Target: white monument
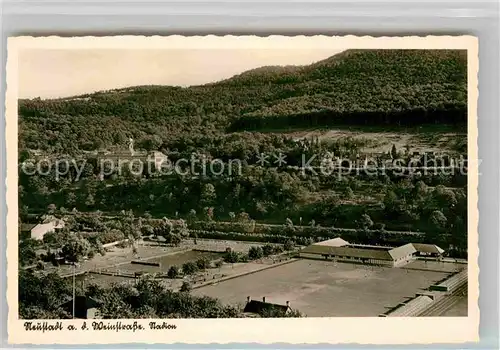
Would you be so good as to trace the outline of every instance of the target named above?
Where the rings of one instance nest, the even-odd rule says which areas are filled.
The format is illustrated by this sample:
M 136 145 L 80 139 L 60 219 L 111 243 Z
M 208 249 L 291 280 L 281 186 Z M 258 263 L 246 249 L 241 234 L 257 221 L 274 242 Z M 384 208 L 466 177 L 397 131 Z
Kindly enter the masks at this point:
M 129 138 L 129 150 L 132 156 L 133 156 L 135 152 L 134 151 L 133 144 L 134 146 L 134 140 L 131 138 Z

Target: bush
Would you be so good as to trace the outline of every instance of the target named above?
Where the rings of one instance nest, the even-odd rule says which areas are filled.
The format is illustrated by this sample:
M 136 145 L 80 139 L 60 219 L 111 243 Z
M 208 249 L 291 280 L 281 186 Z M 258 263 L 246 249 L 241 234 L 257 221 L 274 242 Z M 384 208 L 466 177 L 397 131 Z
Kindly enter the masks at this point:
M 267 244 L 262 247 L 263 255 L 263 256 L 267 256 L 272 255 L 274 251 L 274 247 L 272 245 L 268 244 Z
M 129 242 L 125 241 L 123 241 L 119 243 L 115 246 L 118 248 L 124 249 L 125 248 L 129 247 L 130 243 L 129 245 Z
M 198 271 L 198 267 L 195 262 L 189 261 L 191 262 L 187 262 L 182 265 L 182 271 L 184 275 L 191 275 L 197 272 Z
M 237 252 L 231 251 L 229 251 L 225 253 L 223 258 L 224 262 L 231 263 L 237 263 L 239 260 L 239 255 Z
M 256 260 L 261 258 L 264 256 L 263 251 L 264 250 L 260 247 L 252 247 L 249 249 L 248 256 L 249 260 Z
M 167 277 L 171 279 L 177 278 L 179 275 L 179 268 L 176 266 L 174 265 L 170 267 L 167 273 Z
M 284 248 L 282 246 L 278 245 L 273 247 L 272 246 L 273 252 L 274 254 L 278 254 L 283 252 L 284 250 Z
M 39 261 L 36 266 L 36 269 L 39 270 L 44 270 L 44 266 L 45 267 L 43 263 L 44 262 Z
M 111 243 L 122 240 L 126 237 L 125 236 L 122 231 L 121 231 L 114 229 L 109 231 L 101 233 L 98 237 L 102 244 L 106 244 Z
M 199 270 L 204 270 L 210 267 L 210 261 L 205 257 L 200 257 L 196 262 L 196 264 Z
M 190 292 L 192 288 L 190 283 L 186 281 L 184 281 L 181 286 L 180 291 L 181 292 Z
M 294 245 L 293 241 L 289 240 L 284 243 L 283 247 L 285 251 L 289 251 L 293 250 L 294 246 Z

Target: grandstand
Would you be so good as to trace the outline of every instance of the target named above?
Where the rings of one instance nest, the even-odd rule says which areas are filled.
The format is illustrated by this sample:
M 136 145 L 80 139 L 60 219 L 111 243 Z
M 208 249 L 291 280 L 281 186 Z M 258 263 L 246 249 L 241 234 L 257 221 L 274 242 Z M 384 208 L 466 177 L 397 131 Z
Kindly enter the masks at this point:
M 319 259 L 327 259 L 346 262 L 354 262 L 373 265 L 388 266 L 395 267 L 404 265 L 410 262 L 417 256 L 424 255 L 440 256 L 445 251 L 435 245 L 425 244 L 416 244 L 410 243 L 397 247 L 378 246 L 370 245 L 352 244 L 339 237 L 329 240 L 316 243 L 309 246 L 301 250 L 298 254 L 300 258 Z

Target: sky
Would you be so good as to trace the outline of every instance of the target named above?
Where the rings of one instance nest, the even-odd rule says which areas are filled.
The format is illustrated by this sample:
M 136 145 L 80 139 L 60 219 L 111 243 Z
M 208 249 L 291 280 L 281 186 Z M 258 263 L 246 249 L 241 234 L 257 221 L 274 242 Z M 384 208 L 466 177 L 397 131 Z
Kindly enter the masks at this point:
M 181 86 L 198 85 L 222 80 L 251 69 L 269 65 L 306 65 L 327 58 L 340 52 L 338 49 L 320 49 L 310 50 L 288 49 L 231 49 L 208 49 L 190 50 L 182 49 L 168 50 L 148 49 L 144 50 L 130 49 L 115 49 L 111 50 L 95 49 L 30 49 L 19 52 L 19 98 L 53 98 L 73 96 L 97 91 L 141 85 L 172 85 Z

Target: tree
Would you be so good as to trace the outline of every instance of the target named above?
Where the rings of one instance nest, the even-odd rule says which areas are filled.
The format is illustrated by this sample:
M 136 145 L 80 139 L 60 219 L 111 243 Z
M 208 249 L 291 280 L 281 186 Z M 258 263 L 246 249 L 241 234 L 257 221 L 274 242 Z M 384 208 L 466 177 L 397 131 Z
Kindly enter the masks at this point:
M 207 220 L 209 221 L 213 221 L 214 213 L 214 208 L 212 207 L 205 207 L 205 211 Z
M 198 268 L 195 262 L 189 261 L 191 262 L 187 262 L 182 265 L 182 271 L 184 275 L 191 275 L 197 272 L 198 270 Z
M 398 157 L 398 152 L 396 147 L 395 144 L 393 144 L 391 150 L 391 155 L 392 159 L 397 159 Z
M 74 192 L 69 192 L 66 196 L 66 203 L 69 207 L 73 207 L 76 204 L 77 198 Z
M 248 256 L 250 260 L 256 260 L 261 258 L 264 256 L 263 251 L 264 250 L 260 247 L 256 247 L 254 246 L 249 249 Z
M 167 277 L 171 279 L 174 279 L 178 277 L 179 275 L 179 268 L 175 265 L 174 265 L 170 267 L 167 273 Z
M 423 198 L 427 196 L 428 194 L 428 186 L 422 181 L 418 181 L 415 185 L 414 192 L 415 190 L 415 196 L 416 194 L 417 198 Z
M 466 252 L 467 248 L 467 228 L 464 220 L 460 216 L 456 216 L 453 222 L 451 232 L 451 236 L 450 243 L 454 246 L 455 250 L 461 253 Z
M 170 242 L 173 229 L 173 223 L 167 218 L 163 218 L 162 222 L 155 228 L 154 229 L 154 234 L 157 236 L 161 236 L 165 238 L 167 242 Z
M 33 264 L 37 259 L 37 255 L 35 250 L 38 245 L 38 242 L 30 238 L 24 240 L 20 242 L 19 247 L 19 252 L 18 256 L 19 262 L 21 266 L 25 266 Z
M 141 228 L 141 232 L 143 236 L 150 236 L 154 234 L 154 230 L 152 226 L 150 225 L 143 225 Z
M 434 201 L 435 200 L 436 201 L 438 208 L 438 209 L 443 210 L 449 208 L 453 208 L 456 206 L 458 202 L 455 193 L 441 185 L 437 185 L 433 192 Z
M 196 221 L 197 217 L 197 213 L 195 209 L 191 209 L 188 214 L 187 218 L 189 223 L 192 223 Z
M 294 242 L 292 240 L 288 240 L 284 243 L 283 247 L 285 251 L 290 251 L 294 249 Z
M 50 231 L 45 234 L 43 238 L 43 242 L 48 245 L 55 248 L 61 248 L 67 241 L 71 239 L 71 233 L 67 227 L 63 227 L 65 228 L 55 231 Z
M 347 186 L 344 191 L 343 194 L 345 199 L 350 199 L 354 198 L 354 193 L 352 189 L 350 188 L 352 187 Z
M 400 211 L 398 198 L 394 191 L 390 190 L 385 194 L 383 202 L 385 210 L 388 214 L 399 213 L 399 210 Z
M 57 209 L 56 205 L 52 203 L 53 204 L 49 204 L 47 208 L 48 213 L 53 214 L 56 210 Z
M 199 270 L 204 270 L 210 267 L 210 261 L 205 257 L 200 257 L 200 258 L 196 260 L 196 264 Z
M 251 218 L 250 217 L 248 213 L 244 212 L 240 212 L 237 216 L 237 220 L 240 222 L 244 223 L 250 221 Z
M 223 261 L 229 263 L 237 263 L 240 259 L 239 255 L 237 252 L 233 251 L 228 251 L 224 254 Z
M 430 223 L 434 229 L 438 231 L 438 232 L 442 232 L 446 228 L 447 220 L 446 216 L 440 211 L 438 210 L 434 210 L 430 216 Z
M 88 256 L 91 250 L 91 245 L 86 239 L 73 235 L 67 243 L 62 247 L 61 254 L 67 261 L 72 262 L 78 262 L 84 257 Z
M 138 142 L 139 146 L 140 147 L 148 151 L 158 150 L 161 146 L 163 142 L 161 138 L 157 135 L 148 135 L 142 139 Z
M 373 229 L 381 231 L 384 231 L 385 229 L 385 224 L 383 223 L 374 223 L 373 228 Z
M 182 241 L 181 237 L 177 234 L 172 234 L 170 237 L 170 243 L 174 245 L 175 246 L 179 246 Z
M 295 228 L 291 219 L 289 218 L 287 218 L 283 227 L 283 230 L 286 235 L 293 235 L 295 231 Z
M 364 230 L 366 230 L 370 229 L 373 225 L 374 224 L 372 220 L 368 214 L 363 214 L 360 219 L 358 223 L 359 227 Z
M 215 202 L 217 196 L 216 195 L 216 191 L 214 185 L 210 183 L 206 183 L 208 184 L 205 184 L 201 193 L 201 196 L 200 201 L 201 205 L 209 207 L 213 205 Z
M 85 205 L 88 207 L 93 207 L 95 204 L 95 200 L 93 195 L 92 194 L 88 194 L 87 198 L 86 196 Z
M 89 178 L 93 176 L 94 172 L 94 167 L 91 163 L 87 162 L 84 165 L 82 173 L 82 177 L 85 178 Z
M 273 254 L 274 250 L 273 246 L 270 244 L 264 244 L 266 245 L 262 246 L 263 256 L 268 256 Z
M 190 292 L 192 288 L 190 283 L 186 281 L 183 281 L 183 282 L 180 288 L 180 292 L 185 292 L 189 293 Z
M 173 232 L 174 234 L 179 236 L 182 239 L 188 238 L 189 236 L 189 231 L 186 222 L 182 219 L 178 220 L 177 220 L 176 224 L 172 227 L 174 228 Z

